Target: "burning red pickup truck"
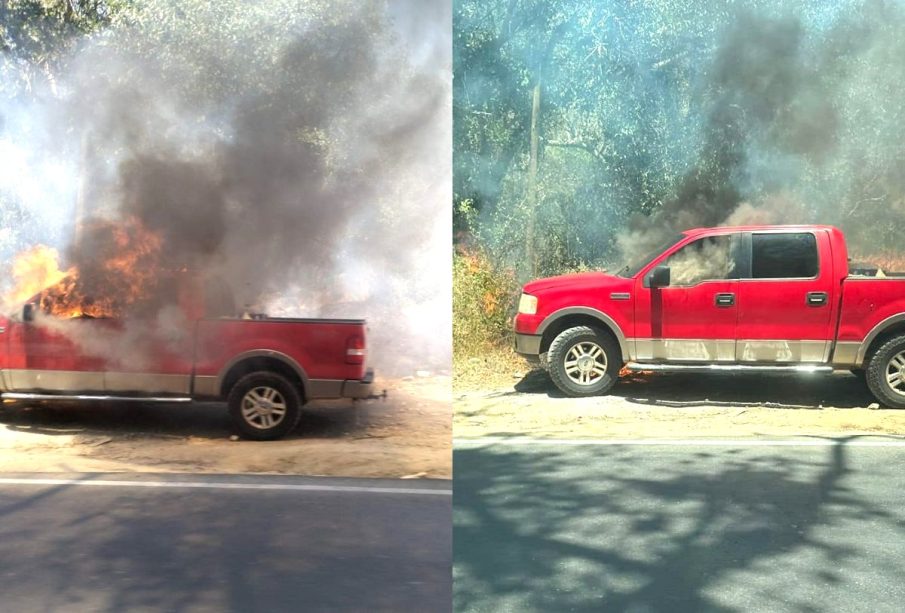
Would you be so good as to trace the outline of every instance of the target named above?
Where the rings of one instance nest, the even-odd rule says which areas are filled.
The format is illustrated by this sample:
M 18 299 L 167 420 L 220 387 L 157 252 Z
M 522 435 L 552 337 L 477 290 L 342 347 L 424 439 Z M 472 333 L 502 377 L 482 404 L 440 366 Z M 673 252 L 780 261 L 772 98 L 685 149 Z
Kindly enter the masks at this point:
M 370 396 L 374 371 L 365 368 L 365 322 L 361 320 L 282 319 L 256 315 L 237 316 L 222 287 L 192 281 L 178 275 L 169 279 L 171 303 L 164 308 L 131 319 L 105 316 L 109 306 L 94 302 L 73 312 L 56 294 L 67 286 L 66 279 L 24 303 L 15 312 L 0 315 L 0 390 L 5 400 L 136 400 L 146 402 L 188 402 L 194 399 L 226 400 L 234 425 L 245 438 L 267 440 L 283 437 L 298 424 L 302 403 L 313 399 L 358 398 Z
M 823 225 L 722 227 L 689 230 L 673 237 L 661 248 L 613 274 L 581 273 L 538 280 L 525 285 L 514 322 L 517 352 L 546 366 L 556 386 L 567 395 L 582 396 L 605 393 L 616 383 L 621 369 L 652 371 L 815 371 L 849 370 L 864 377 L 878 401 L 891 408 L 905 408 L 905 274 L 888 273 L 871 266 L 850 267 L 844 236 L 839 229 Z

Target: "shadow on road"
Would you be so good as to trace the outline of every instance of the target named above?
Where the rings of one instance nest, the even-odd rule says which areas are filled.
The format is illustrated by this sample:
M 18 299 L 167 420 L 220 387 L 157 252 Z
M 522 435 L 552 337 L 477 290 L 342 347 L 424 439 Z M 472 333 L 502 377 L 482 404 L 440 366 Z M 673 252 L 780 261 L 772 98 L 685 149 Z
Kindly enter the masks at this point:
M 210 403 L 163 404 L 130 402 L 124 403 L 80 404 L 74 403 L 4 404 L 0 410 L 0 424 L 9 430 L 50 435 L 99 434 L 129 438 L 137 436 L 192 437 L 202 439 L 222 439 L 234 434 L 224 403 Z M 286 439 L 325 438 L 342 437 L 359 430 L 366 430 L 373 420 L 365 406 L 344 402 L 307 404 L 303 409 L 299 427 Z
M 864 408 L 877 401 L 861 380 L 846 373 L 829 374 L 713 373 L 665 373 L 651 374 L 631 373 L 623 377 L 607 395 L 625 398 L 629 402 L 654 406 L 767 406 L 777 408 L 817 409 L 826 406 L 841 408 Z M 552 398 L 565 398 L 544 370 L 532 370 L 515 384 L 513 393 L 544 394 Z
M 864 555 L 849 544 L 818 534 L 818 530 L 845 530 L 848 522 L 859 522 L 900 535 L 902 520 L 867 502 L 849 487 L 845 439 L 839 439 L 824 458 L 822 450 L 797 461 L 763 450 L 721 450 L 691 451 L 648 462 L 656 452 L 613 446 L 562 447 L 469 446 L 455 450 L 455 611 L 742 611 L 720 597 L 743 585 L 736 598 L 765 611 L 814 611 L 795 586 L 831 587 L 855 580 L 840 572 L 850 558 Z M 789 590 L 776 589 L 788 581 Z
M 441 497 L 341 496 L 262 491 L 170 490 L 155 488 L 95 488 L 71 486 L 4 486 L 0 508 L 0 590 L 4 595 L 4 611 L 281 611 L 438 610 L 435 604 L 450 602 L 450 503 Z

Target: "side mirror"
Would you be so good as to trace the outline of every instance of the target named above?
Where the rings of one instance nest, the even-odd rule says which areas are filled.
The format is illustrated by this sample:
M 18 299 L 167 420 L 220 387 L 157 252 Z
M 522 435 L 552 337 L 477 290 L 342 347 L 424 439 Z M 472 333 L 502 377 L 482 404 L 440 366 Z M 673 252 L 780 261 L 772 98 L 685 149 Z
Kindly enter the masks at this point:
M 657 288 L 668 287 L 670 284 L 670 268 L 667 266 L 656 266 L 647 276 L 645 286 L 652 288 Z
M 22 316 L 23 322 L 31 322 L 34 320 L 35 310 L 35 305 L 32 303 L 26 303 L 23 307 Z

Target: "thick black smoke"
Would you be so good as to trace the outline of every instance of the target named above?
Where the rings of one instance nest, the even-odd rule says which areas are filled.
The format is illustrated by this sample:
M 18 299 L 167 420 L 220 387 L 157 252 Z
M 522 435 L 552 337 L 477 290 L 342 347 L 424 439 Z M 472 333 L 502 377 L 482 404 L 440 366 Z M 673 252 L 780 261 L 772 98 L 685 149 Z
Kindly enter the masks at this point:
M 845 2 L 832 11 L 815 3 L 813 12 L 786 11 L 783 17 L 744 10 L 733 17 L 710 64 L 701 74 L 701 103 L 709 108 L 699 160 L 684 178 L 673 197 L 651 217 L 635 220 L 629 233 L 620 242 L 625 252 L 636 253 L 659 241 L 664 234 L 694 226 L 749 223 L 833 223 L 844 228 L 855 251 L 869 253 L 880 248 L 894 249 L 898 242 L 895 235 L 905 211 L 905 187 L 901 171 L 905 158 L 902 100 L 905 95 L 905 73 L 899 59 L 905 51 L 905 40 L 899 35 L 905 25 L 905 13 L 901 4 L 879 0 Z
M 368 318 L 385 371 L 400 365 L 391 356 L 408 355 L 404 368 L 420 363 L 446 364 L 449 357 L 449 310 L 431 302 L 449 295 L 447 276 L 425 275 L 424 258 L 446 260 L 449 176 L 449 7 L 397 0 L 389 3 L 338 2 L 328 7 L 296 7 L 298 14 L 286 15 L 283 3 L 273 2 L 273 13 L 228 2 L 219 11 L 198 9 L 192 27 L 178 22 L 163 24 L 164 36 L 145 25 L 116 22 L 104 35 L 85 43 L 61 82 L 62 99 L 52 114 L 52 132 L 82 134 L 72 154 L 78 161 L 82 180 L 77 213 L 80 225 L 66 255 L 92 293 L 116 286 L 101 263 L 117 248 L 115 226 L 133 218 L 162 238 L 159 266 L 223 280 L 232 288 L 237 306 L 297 316 L 351 316 Z M 241 27 L 223 27 L 232 18 Z M 256 16 L 242 21 L 241 10 Z M 426 322 L 429 303 L 435 318 Z
M 677 186 L 675 195 L 650 217 L 636 217 L 630 224 L 630 235 L 621 238 L 622 250 L 631 254 L 648 252 L 678 231 L 697 226 L 714 226 L 723 223 L 744 201 L 745 195 L 740 186 L 745 183 L 752 149 L 767 150 L 773 154 L 802 156 L 815 161 L 836 145 L 835 133 L 837 116 L 819 73 L 821 67 L 804 51 L 805 32 L 797 17 L 768 18 L 743 11 L 729 28 L 706 73 L 708 78 L 700 94 L 710 108 L 703 127 L 703 142 L 698 161 Z M 763 221 L 755 215 L 751 221 L 736 215 L 734 222 Z M 805 221 L 785 218 L 786 222 Z

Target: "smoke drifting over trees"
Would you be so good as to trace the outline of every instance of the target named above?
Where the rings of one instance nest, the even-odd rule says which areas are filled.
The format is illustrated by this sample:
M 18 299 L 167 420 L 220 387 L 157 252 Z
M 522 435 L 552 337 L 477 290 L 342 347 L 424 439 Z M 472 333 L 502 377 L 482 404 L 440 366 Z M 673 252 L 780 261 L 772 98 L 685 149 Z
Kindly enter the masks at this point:
M 838 224 L 848 233 L 855 249 L 894 248 L 905 209 L 905 105 L 905 70 L 899 58 L 905 57 L 905 4 L 891 0 L 852 0 L 837 2 L 761 0 L 743 3 L 660 0 L 645 3 L 545 2 L 522 0 L 515 2 L 462 2 L 456 10 L 455 169 L 456 227 L 477 236 L 503 260 L 523 265 L 526 218 L 534 214 L 542 231 L 536 241 L 541 274 L 569 267 L 611 263 L 651 248 L 676 231 L 695 226 L 745 222 L 774 223 L 817 222 Z M 535 209 L 530 208 L 528 157 L 533 88 L 540 87 L 539 140 L 541 144 Z
M 53 89 L 8 98 L 0 107 L 0 142 L 11 142 L 21 157 L 35 162 L 25 169 L 39 174 L 49 158 L 59 160 L 62 175 L 79 177 L 50 202 L 42 192 L 29 202 L 28 193 L 7 187 L 4 210 L 20 207 L 47 230 L 14 228 L 10 248 L 55 239 L 87 281 L 107 282 L 98 264 L 115 245 L 108 227 L 133 218 L 163 239 L 157 264 L 166 269 L 188 269 L 224 278 L 233 289 L 238 304 L 292 316 L 365 316 L 386 357 L 414 350 L 413 359 L 440 360 L 449 355 L 448 277 L 426 274 L 425 261 L 448 268 L 449 115 L 449 10 L 402 0 L 387 3 L 266 1 L 251 4 L 235 0 L 217 3 L 152 0 L 111 13 L 108 24 L 80 40 L 76 50 L 60 63 Z

